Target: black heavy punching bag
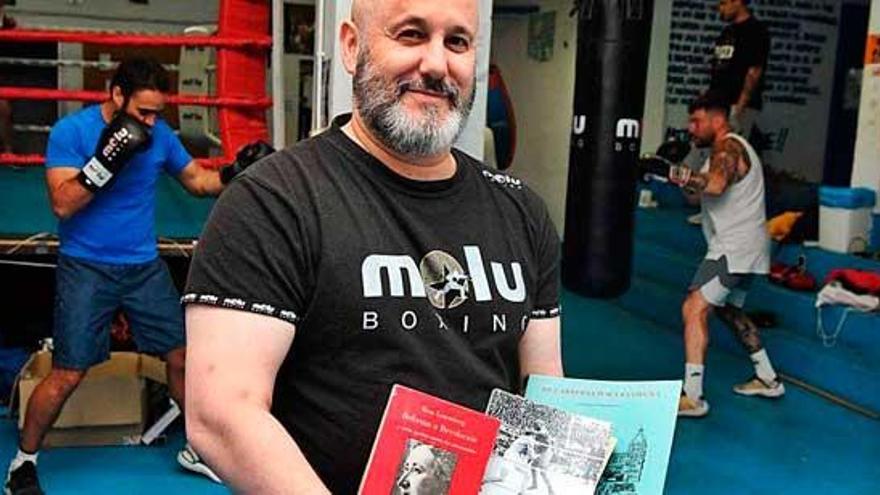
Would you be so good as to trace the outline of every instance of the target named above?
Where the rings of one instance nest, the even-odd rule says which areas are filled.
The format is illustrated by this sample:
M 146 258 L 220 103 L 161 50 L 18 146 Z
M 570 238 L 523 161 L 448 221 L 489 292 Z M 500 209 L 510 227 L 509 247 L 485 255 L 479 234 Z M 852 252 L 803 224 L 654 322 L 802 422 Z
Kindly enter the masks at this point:
M 573 126 L 570 149 L 562 272 L 563 286 L 580 294 L 591 297 L 616 297 L 629 288 L 633 245 L 636 163 L 639 155 L 653 5 L 652 0 L 577 0 L 578 32 Z

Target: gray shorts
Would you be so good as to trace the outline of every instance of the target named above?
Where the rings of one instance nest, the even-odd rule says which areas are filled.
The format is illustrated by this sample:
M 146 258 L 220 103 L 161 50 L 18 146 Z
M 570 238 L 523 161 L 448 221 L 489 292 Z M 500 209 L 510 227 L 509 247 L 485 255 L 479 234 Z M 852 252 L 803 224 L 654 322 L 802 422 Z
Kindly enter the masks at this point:
M 730 304 L 739 308 L 743 307 L 754 276 L 750 274 L 734 274 L 729 272 L 726 255 L 716 260 L 704 259 L 698 268 L 689 286 L 689 291 L 698 290 L 711 305 L 721 307 Z

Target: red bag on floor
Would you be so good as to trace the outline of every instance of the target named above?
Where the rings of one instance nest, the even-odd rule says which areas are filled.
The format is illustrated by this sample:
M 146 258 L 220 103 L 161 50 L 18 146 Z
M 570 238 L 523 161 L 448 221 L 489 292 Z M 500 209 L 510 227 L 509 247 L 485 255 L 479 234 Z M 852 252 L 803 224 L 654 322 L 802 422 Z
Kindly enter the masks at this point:
M 846 289 L 858 294 L 867 294 L 880 296 L 880 273 L 873 272 L 865 270 L 849 269 L 834 269 L 826 277 L 825 284 L 834 281 L 839 281 Z
M 779 262 L 775 262 L 771 265 L 770 272 L 768 276 L 770 281 L 774 283 L 793 290 L 802 291 L 815 291 L 817 287 L 816 280 L 810 273 L 806 271 L 806 262 L 805 257 L 801 256 L 796 266 L 792 266 Z

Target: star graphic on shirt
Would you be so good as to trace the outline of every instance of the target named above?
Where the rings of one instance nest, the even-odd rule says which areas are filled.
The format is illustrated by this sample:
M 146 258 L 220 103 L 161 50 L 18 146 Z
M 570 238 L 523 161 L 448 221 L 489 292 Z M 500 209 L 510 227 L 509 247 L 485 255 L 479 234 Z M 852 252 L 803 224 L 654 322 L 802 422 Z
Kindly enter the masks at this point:
M 457 302 L 467 299 L 469 276 L 457 270 L 452 271 L 444 265 L 443 270 L 443 275 L 441 279 L 430 284 L 429 287 L 439 293 L 443 297 L 443 308 L 450 308 Z
M 429 303 L 436 309 L 452 309 L 462 304 L 468 299 L 469 293 L 470 277 L 459 262 L 450 254 L 440 250 L 432 250 L 423 257 L 419 266 L 419 270 L 428 298 Z

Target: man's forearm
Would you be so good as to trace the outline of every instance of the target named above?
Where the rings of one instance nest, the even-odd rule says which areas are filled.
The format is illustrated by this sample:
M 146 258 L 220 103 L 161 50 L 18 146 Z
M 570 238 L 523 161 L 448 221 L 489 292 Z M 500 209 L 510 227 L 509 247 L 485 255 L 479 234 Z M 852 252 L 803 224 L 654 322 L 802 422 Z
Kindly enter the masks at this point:
M 757 87 L 762 75 L 762 70 L 757 67 L 752 67 L 747 72 L 744 81 L 742 89 L 735 105 L 741 111 L 748 104 L 752 97 L 752 95 Z
M 233 411 L 227 406 L 222 413 L 213 412 L 204 416 L 193 410 L 187 410 L 187 422 L 188 438 L 197 452 L 236 493 L 268 495 L 279 494 L 330 494 L 294 441 L 280 423 L 267 411 L 254 406 L 236 407 Z
M 195 180 L 184 183 L 185 188 L 192 194 L 199 197 L 210 196 L 217 196 L 222 192 L 224 185 L 221 180 L 220 174 L 218 170 L 203 168 L 199 166 L 199 172 Z
M 525 334 L 521 339 L 519 345 L 520 373 L 523 380 L 529 375 L 536 374 L 551 376 L 563 376 L 563 367 L 561 351 L 560 321 L 558 317 L 551 319 L 532 320 L 529 324 Z
M 94 194 L 84 187 L 75 176 L 59 183 L 55 190 L 50 191 L 50 197 L 53 213 L 58 217 L 62 219 L 67 219 L 90 203 L 94 196 Z

